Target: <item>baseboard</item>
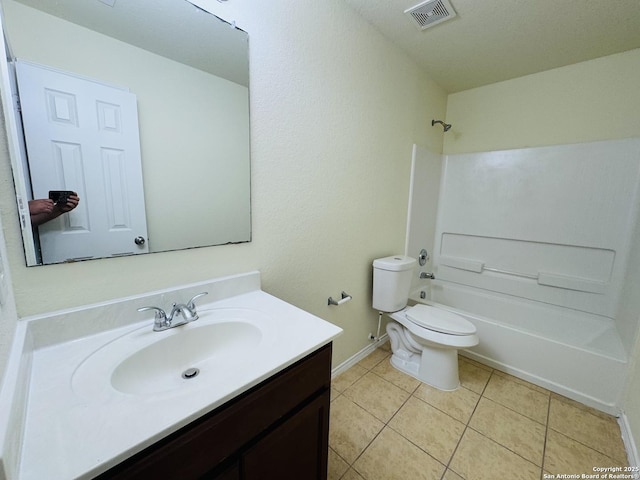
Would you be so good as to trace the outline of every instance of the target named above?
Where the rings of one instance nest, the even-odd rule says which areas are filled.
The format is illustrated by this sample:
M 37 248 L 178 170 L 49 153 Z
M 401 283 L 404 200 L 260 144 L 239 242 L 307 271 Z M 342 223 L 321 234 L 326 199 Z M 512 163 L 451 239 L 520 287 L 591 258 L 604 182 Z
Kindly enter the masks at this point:
M 621 431 L 622 437 L 627 454 L 629 466 L 634 467 L 640 467 L 640 455 L 632 433 L 628 419 L 624 411 L 619 415 L 618 421 Z
M 389 336 L 385 333 L 376 341 L 372 341 L 371 343 L 348 359 L 343 362 L 339 365 L 332 369 L 332 379 L 344 372 L 356 364 L 382 345 L 387 342 Z

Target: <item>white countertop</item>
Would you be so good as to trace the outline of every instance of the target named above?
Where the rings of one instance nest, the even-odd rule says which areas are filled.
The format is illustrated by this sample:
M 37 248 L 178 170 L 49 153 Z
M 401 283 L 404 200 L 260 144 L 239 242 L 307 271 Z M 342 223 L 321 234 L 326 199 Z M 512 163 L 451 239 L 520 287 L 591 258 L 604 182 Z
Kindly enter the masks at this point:
M 209 309 L 254 309 L 264 314 L 256 320 L 267 324 L 264 328 L 270 332 L 266 341 L 249 355 L 248 362 L 251 366 L 212 384 L 200 382 L 197 387 L 189 384 L 182 388 L 149 395 L 137 395 L 121 393 L 110 386 L 108 378 L 98 380 L 101 386 L 94 394 L 78 388 L 71 381 L 79 365 L 94 352 L 110 342 L 137 330 L 160 336 L 166 332 L 151 332 L 153 322 L 148 320 L 44 347 L 34 350 L 20 471 L 20 480 L 61 480 L 92 478 L 197 418 L 221 405 L 334 339 L 343 330 L 260 290 L 256 290 L 198 306 L 201 317 Z M 172 352 L 166 351 L 167 359 Z

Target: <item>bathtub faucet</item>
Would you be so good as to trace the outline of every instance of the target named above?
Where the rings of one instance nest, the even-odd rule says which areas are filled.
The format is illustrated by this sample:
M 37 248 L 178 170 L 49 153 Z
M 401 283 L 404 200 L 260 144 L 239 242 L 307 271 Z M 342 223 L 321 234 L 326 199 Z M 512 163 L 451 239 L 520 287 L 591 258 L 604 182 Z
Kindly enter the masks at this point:
M 422 279 L 435 279 L 435 275 L 433 273 L 421 272 L 419 278 Z

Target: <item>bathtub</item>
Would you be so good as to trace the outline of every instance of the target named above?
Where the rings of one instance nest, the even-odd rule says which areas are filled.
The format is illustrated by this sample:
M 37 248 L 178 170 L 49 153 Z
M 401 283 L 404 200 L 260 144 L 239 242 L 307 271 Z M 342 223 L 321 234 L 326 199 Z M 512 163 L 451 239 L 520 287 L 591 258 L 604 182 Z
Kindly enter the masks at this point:
M 412 302 L 429 304 L 461 315 L 476 326 L 481 341 L 478 346 L 460 352 L 460 354 L 548 389 L 610 414 L 618 415 L 628 366 L 626 354 L 613 320 L 609 318 L 551 305 L 437 280 L 433 280 L 429 284 L 416 287 L 411 296 Z M 426 299 L 419 298 L 422 291 Z

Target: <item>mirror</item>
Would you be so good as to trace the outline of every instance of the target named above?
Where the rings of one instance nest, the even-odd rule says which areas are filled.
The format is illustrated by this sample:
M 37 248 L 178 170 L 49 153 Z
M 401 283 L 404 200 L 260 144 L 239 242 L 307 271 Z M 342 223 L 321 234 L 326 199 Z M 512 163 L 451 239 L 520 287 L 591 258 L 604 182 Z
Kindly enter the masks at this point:
M 13 150 L 27 159 L 12 159 L 28 266 L 251 241 L 249 127 L 249 86 L 248 34 L 183 0 L 2 0 L 5 36 L 9 58 L 18 60 L 15 65 L 22 117 L 16 121 L 17 137 L 26 144 Z M 27 206 L 49 208 L 55 202 L 28 202 L 48 199 L 50 191 L 69 191 L 80 199 L 75 206 L 62 200 L 53 207 L 58 216 L 35 227 Z

